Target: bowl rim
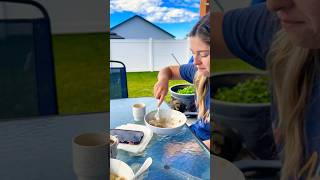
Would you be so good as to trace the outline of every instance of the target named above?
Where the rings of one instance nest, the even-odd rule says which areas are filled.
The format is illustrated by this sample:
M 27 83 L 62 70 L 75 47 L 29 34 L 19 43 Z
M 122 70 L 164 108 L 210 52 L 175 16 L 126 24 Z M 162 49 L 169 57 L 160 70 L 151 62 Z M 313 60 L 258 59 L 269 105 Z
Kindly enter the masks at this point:
M 227 101 L 223 101 L 212 98 L 210 98 L 211 102 L 212 100 L 214 104 L 229 106 L 240 107 L 266 107 L 271 106 L 271 102 L 265 103 L 240 103 Z
M 184 113 L 181 112 L 176 110 L 170 109 L 161 109 L 160 111 L 164 110 L 167 111 L 175 111 L 182 114 L 184 118 L 184 122 L 178 126 L 171 128 L 165 128 L 154 126 L 148 123 L 148 121 L 146 119 L 147 116 L 153 112 L 158 111 L 156 110 L 151 111 L 144 116 L 144 120 L 147 125 L 153 127 L 153 128 L 157 128 L 163 130 L 170 130 L 179 128 L 183 127 L 186 123 L 187 122 L 187 118 Z
M 134 175 L 133 169 L 128 165 L 128 164 L 123 161 L 118 159 L 110 158 L 110 175 L 111 173 L 111 161 L 116 161 L 120 162 L 121 166 L 126 166 L 131 170 L 130 173 L 131 179 Z

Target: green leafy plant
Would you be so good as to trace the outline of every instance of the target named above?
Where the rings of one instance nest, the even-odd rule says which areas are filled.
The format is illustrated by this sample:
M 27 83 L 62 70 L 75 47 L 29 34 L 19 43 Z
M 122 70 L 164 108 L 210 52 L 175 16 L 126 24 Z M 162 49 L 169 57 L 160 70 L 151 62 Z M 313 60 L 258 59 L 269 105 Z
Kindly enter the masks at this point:
M 230 88 L 225 87 L 218 89 L 214 97 L 215 99 L 223 101 L 238 103 L 266 103 L 270 102 L 270 98 L 269 100 L 270 95 L 268 89 L 268 82 L 266 78 L 258 77 L 254 79 L 247 80 L 241 83 L 239 83 L 235 86 Z
M 179 89 L 177 92 L 177 93 L 182 94 L 194 94 L 195 91 L 194 86 L 191 85 L 186 87 L 182 89 Z

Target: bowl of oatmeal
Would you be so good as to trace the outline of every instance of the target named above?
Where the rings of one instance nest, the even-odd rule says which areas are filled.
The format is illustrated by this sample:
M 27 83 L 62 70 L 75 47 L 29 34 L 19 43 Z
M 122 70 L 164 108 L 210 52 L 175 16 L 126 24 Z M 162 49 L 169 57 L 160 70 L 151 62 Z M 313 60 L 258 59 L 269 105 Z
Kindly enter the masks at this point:
M 154 133 L 159 134 L 174 134 L 179 132 L 183 127 L 187 120 L 186 116 L 182 113 L 176 110 L 168 109 L 160 109 L 159 114 L 160 120 L 155 117 L 157 110 L 152 111 L 145 115 L 144 119 L 146 126 L 148 126 Z

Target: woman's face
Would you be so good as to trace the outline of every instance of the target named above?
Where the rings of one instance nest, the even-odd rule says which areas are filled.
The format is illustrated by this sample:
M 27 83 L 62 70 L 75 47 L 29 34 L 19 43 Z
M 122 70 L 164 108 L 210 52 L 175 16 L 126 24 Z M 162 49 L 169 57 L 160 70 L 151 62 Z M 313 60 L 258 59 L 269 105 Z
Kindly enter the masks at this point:
M 210 46 L 197 37 L 191 37 L 189 38 L 190 44 L 190 49 L 193 55 L 194 60 L 194 64 L 197 66 L 198 72 L 199 73 L 205 76 L 209 77 L 210 75 Z
M 320 48 L 320 0 L 267 0 L 267 5 L 269 10 L 276 12 L 280 20 L 282 29 L 286 31 L 290 39 L 296 44 L 302 47 L 307 48 L 313 49 Z

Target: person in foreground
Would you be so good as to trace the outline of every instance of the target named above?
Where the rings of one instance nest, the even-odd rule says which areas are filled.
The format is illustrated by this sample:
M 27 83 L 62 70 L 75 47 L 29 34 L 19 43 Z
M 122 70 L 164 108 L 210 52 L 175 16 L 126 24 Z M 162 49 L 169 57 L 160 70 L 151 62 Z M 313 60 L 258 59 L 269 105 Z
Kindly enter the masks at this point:
M 194 133 L 200 140 L 204 142 L 207 147 L 210 148 L 210 104 L 209 84 L 210 68 L 210 15 L 208 14 L 201 18 L 199 22 L 195 25 L 191 31 L 188 36 L 190 44 L 190 49 L 193 55 L 194 60 L 193 64 L 186 64 L 179 66 L 169 66 L 161 69 L 158 75 L 158 80 L 154 87 L 154 94 L 156 98 L 160 100 L 160 104 L 162 103 L 166 96 L 168 92 L 168 88 L 169 80 L 183 79 L 189 82 L 194 84 L 196 93 L 196 102 L 198 113 L 198 118 L 196 122 L 190 126 L 191 129 Z
M 320 1 L 316 0 L 267 0 L 267 4 L 261 4 L 242 9 L 238 9 L 230 11 L 224 14 L 220 13 L 214 13 L 214 26 L 216 30 L 213 34 L 213 40 L 215 44 L 214 52 L 217 58 L 229 58 L 235 56 L 239 57 L 248 63 L 258 68 L 268 70 L 271 78 L 272 104 L 272 121 L 274 132 L 274 136 L 279 156 L 282 161 L 281 179 L 285 180 L 290 179 L 308 179 L 320 175 L 319 155 L 320 151 L 320 63 Z

